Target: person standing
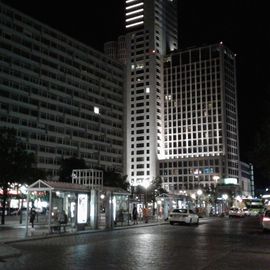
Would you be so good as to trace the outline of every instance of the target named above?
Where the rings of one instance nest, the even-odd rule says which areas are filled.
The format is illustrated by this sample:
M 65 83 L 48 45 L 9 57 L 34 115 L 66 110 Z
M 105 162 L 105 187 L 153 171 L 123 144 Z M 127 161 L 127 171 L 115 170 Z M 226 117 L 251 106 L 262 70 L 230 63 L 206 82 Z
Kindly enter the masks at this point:
M 148 208 L 144 207 L 143 210 L 143 218 L 145 223 L 148 223 Z
M 138 214 L 136 204 L 135 205 L 134 203 L 132 212 L 133 220 L 133 224 L 138 224 L 138 219 L 137 221 L 138 217 Z
M 67 224 L 68 222 L 68 218 L 66 212 L 65 214 L 65 210 L 62 210 L 58 218 L 58 222 L 61 224 Z
M 32 228 L 34 228 L 34 223 L 36 215 L 36 212 L 34 208 L 32 206 L 30 213 L 30 223 L 32 224 Z
M 58 222 L 60 226 L 59 225 L 59 230 L 61 233 L 61 227 L 63 227 L 64 232 L 66 232 L 66 228 L 65 224 L 66 226 L 68 222 L 68 217 L 66 213 L 65 214 L 65 210 L 62 210 L 58 217 Z

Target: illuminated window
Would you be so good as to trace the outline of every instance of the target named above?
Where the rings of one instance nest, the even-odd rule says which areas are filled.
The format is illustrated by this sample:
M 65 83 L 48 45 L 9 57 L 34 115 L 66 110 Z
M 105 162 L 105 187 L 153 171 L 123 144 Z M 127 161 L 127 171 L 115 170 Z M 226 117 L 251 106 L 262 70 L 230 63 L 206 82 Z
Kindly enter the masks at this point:
M 95 106 L 94 108 L 94 112 L 95 114 L 99 114 L 100 113 L 99 108 Z

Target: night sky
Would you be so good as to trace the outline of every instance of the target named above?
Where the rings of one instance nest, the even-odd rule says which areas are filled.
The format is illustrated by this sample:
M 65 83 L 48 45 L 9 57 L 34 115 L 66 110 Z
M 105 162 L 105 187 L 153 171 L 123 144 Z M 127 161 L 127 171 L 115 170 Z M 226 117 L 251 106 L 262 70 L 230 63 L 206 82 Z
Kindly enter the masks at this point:
M 270 93 L 268 78 L 270 67 L 270 29 L 267 1 L 247 0 L 229 0 L 225 1 L 197 0 L 178 0 L 179 6 L 179 43 L 181 48 L 216 43 L 221 41 L 233 51 L 237 56 L 238 110 L 239 115 L 240 149 L 241 160 L 249 163 L 248 152 L 254 145 L 255 133 L 268 110 L 263 109 L 262 103 Z M 41 0 L 37 1 L 29 0 L 25 1 L 19 0 L 5 0 L 4 2 L 41 21 L 96 49 L 102 51 L 104 42 L 111 40 L 116 40 L 119 35 L 124 33 L 124 0 L 92 1 L 59 1 Z

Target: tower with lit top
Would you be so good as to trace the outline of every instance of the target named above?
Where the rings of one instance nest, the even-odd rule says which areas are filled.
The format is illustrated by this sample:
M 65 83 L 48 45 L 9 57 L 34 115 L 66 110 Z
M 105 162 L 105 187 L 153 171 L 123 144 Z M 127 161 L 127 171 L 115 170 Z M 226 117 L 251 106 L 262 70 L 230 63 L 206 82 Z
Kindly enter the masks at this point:
M 126 119 L 126 173 L 131 185 L 144 185 L 151 182 L 159 173 L 158 160 L 164 157 L 163 106 L 164 106 L 163 77 L 163 57 L 169 52 L 178 48 L 177 31 L 177 14 L 176 1 L 152 0 L 126 0 L 125 5 L 125 20 L 126 32 L 127 60 L 126 100 L 127 104 Z

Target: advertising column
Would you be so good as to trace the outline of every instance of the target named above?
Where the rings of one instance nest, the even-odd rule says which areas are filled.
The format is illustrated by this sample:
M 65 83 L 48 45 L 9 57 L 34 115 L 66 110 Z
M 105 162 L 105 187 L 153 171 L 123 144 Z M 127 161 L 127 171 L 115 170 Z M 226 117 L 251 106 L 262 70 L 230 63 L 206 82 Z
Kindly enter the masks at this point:
M 77 219 L 77 229 L 80 230 L 84 230 L 87 222 L 87 215 L 88 195 L 86 194 L 78 194 L 78 198 Z
M 113 196 L 112 192 L 108 191 L 107 193 L 106 191 L 106 208 L 105 212 L 106 218 L 106 228 L 109 229 L 113 229 L 114 220 L 113 215 Z
M 92 189 L 91 192 L 90 209 L 90 225 L 92 229 L 96 229 L 98 228 L 98 224 L 99 206 L 99 199 L 98 194 L 99 194 L 97 190 Z

